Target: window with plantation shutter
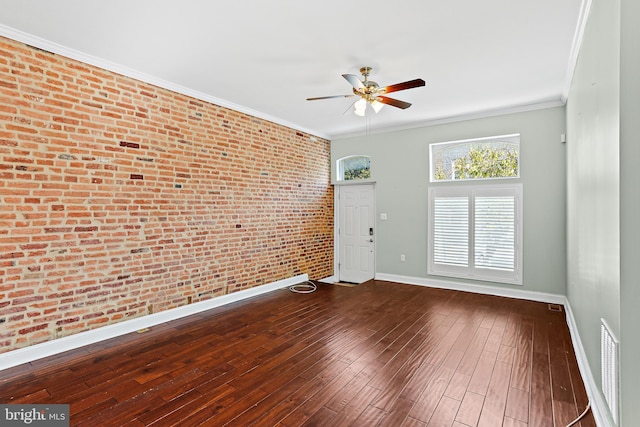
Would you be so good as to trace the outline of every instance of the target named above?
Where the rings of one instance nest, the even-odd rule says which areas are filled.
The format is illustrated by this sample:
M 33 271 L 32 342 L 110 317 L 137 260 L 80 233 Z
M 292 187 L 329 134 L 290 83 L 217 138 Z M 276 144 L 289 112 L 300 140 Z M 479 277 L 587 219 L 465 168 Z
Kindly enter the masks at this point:
M 469 201 L 467 197 L 442 197 L 434 200 L 434 227 L 433 238 L 434 248 L 433 250 L 434 262 L 444 265 L 468 266 L 469 232 L 468 222 L 469 214 L 468 210 Z
M 511 271 L 515 269 L 515 201 L 513 196 L 496 196 L 492 197 L 475 197 L 475 204 L 474 226 L 475 234 L 474 259 L 476 268 L 490 268 Z
M 509 185 L 487 185 L 451 188 L 442 186 L 429 189 L 429 249 L 428 274 L 516 284 L 522 284 L 521 236 L 522 236 L 521 206 L 522 184 L 511 184 Z

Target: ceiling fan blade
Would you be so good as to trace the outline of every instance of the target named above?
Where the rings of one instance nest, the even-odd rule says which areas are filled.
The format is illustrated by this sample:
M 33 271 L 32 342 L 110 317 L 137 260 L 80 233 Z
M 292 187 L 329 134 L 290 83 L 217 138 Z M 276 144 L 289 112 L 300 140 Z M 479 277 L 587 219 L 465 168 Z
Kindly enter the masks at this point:
M 380 88 L 376 92 L 382 94 L 385 93 L 389 93 L 409 89 L 418 87 L 425 86 L 425 81 L 421 79 L 416 79 L 404 82 L 395 84 Z
M 390 105 L 399 108 L 404 109 L 408 108 L 413 104 L 411 104 L 407 102 L 383 96 L 377 96 L 375 99 L 380 102 L 384 104 Z
M 308 101 L 319 100 L 327 99 L 340 98 L 346 98 L 356 96 L 353 94 L 349 94 L 345 95 L 327 96 L 321 97 L 317 97 L 307 98 Z
M 356 75 L 352 74 L 344 74 L 342 75 L 356 90 L 360 90 L 364 89 L 364 85 L 362 82 Z

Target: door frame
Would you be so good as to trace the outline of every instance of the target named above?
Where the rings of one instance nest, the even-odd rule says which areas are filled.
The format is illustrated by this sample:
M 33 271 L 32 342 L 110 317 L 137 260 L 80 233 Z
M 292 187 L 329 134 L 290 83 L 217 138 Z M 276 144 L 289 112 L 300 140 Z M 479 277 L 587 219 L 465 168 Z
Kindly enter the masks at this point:
M 373 255 L 373 267 L 374 279 L 376 274 L 377 244 L 377 209 L 376 207 L 377 197 L 376 181 L 366 181 L 364 182 L 359 182 L 337 183 L 334 184 L 334 273 L 333 277 L 335 282 L 340 281 L 340 270 L 339 266 L 340 258 L 340 240 L 339 236 L 340 224 L 340 193 L 342 187 L 353 187 L 357 186 L 368 185 L 372 187 L 374 216 L 373 223 L 374 230 Z

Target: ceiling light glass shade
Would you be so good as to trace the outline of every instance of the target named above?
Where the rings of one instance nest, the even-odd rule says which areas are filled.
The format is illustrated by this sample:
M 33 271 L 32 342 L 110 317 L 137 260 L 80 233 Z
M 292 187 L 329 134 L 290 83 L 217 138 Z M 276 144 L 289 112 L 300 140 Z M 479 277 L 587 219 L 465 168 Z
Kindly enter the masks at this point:
M 359 116 L 364 116 L 365 114 L 367 101 L 363 98 L 359 100 L 354 104 L 354 113 Z
M 376 100 L 372 100 L 371 104 L 375 112 L 377 113 L 381 110 L 384 105 L 384 104 Z

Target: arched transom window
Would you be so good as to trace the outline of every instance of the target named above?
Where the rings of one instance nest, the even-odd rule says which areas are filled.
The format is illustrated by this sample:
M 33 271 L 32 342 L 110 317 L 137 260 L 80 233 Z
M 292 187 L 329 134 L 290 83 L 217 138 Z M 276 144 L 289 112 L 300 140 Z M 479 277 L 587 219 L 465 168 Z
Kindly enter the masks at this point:
M 370 156 L 360 155 L 350 156 L 342 158 L 337 161 L 337 181 L 362 180 L 371 178 L 371 165 Z

